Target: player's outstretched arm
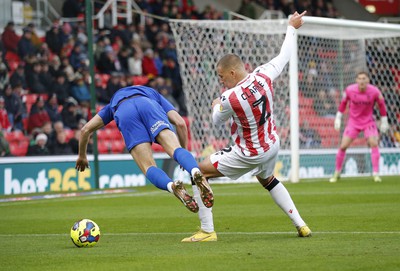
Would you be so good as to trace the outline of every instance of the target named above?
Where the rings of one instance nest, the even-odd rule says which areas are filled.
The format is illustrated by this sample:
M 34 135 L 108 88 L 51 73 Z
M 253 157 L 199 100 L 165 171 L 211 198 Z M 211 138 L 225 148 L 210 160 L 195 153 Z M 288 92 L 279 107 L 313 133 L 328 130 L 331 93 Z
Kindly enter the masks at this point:
M 264 65 L 265 73 L 272 81 L 279 76 L 288 62 L 289 62 L 293 46 L 295 45 L 295 31 L 302 26 L 304 22 L 302 17 L 306 14 L 306 10 L 303 13 L 299 14 L 296 12 L 290 16 L 286 33 L 285 38 L 280 51 L 279 55 L 272 59 L 271 61 Z
M 167 112 L 168 120 L 176 127 L 176 131 L 180 144 L 183 148 L 187 149 L 188 141 L 188 132 L 186 124 L 184 120 L 180 114 L 174 110 L 171 110 Z
M 296 11 L 295 13 L 290 16 L 288 24 L 296 29 L 300 28 L 304 23 L 303 19 L 302 17 L 308 12 L 306 11 L 305 11 L 300 14 Z
M 98 115 L 95 115 L 91 120 L 84 125 L 81 130 L 81 135 L 79 141 L 79 150 L 78 159 L 77 159 L 75 168 L 79 171 L 83 171 L 87 168 L 89 167 L 88 161 L 87 158 L 87 147 L 89 140 L 91 134 L 95 131 L 103 127 L 104 125 L 102 118 Z

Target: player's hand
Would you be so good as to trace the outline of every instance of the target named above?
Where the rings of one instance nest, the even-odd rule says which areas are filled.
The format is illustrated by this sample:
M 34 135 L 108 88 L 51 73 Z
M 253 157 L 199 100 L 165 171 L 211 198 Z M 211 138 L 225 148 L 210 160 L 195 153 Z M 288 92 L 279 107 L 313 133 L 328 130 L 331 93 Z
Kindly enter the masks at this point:
M 300 14 L 296 11 L 290 16 L 288 24 L 292 26 L 296 29 L 300 28 L 304 23 L 303 18 L 302 18 L 307 12 L 308 11 L 304 11 L 304 12 Z
M 385 133 L 389 130 L 389 126 L 387 116 L 383 116 L 385 117 L 381 117 L 381 122 L 380 129 L 381 133 Z
M 214 105 L 221 104 L 221 100 L 218 96 L 218 98 L 214 99 L 212 103 L 212 108 L 213 108 L 216 106 Z
M 337 131 L 339 131 L 341 126 L 341 120 L 342 114 L 341 112 L 337 112 L 336 117 L 334 123 L 334 129 Z
M 81 172 L 82 172 L 87 168 L 89 168 L 89 164 L 87 159 L 86 156 L 84 157 L 78 157 L 78 160 L 77 158 L 75 169 Z

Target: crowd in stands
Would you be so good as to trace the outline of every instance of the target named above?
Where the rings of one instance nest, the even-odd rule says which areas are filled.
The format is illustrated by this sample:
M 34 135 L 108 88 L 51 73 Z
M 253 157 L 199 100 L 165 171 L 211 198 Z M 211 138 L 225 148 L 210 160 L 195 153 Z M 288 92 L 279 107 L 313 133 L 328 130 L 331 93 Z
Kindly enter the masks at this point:
M 84 21 L 70 22 L 55 20 L 43 37 L 39 37 L 34 24 L 30 23 L 23 28 L 22 36 L 18 35 L 13 22 L 8 23 L 1 34 L 0 46 L 0 156 L 49 155 L 76 154 L 80 129 L 92 115 L 90 109 L 91 94 L 89 84 L 88 38 Z M 139 17 L 134 16 L 134 23 L 127 25 L 123 21 L 113 28 L 110 14 L 105 18 L 105 26 L 101 29 L 96 28 L 94 39 L 95 89 L 98 109 L 108 103 L 112 95 L 120 88 L 135 84 L 146 84 L 158 90 L 174 105 L 183 116 L 187 114 L 179 69 L 175 42 L 167 21 L 146 17 L 145 25 L 139 24 Z M 143 0 L 135 2 L 145 11 L 163 17 L 182 19 L 223 19 L 223 13 L 208 5 L 202 12 L 190 1 L 177 1 Z M 281 10 L 286 14 L 307 9 L 310 15 L 333 17 L 338 16 L 330 1 L 314 0 L 297 1 L 273 0 L 257 0 L 256 3 L 268 9 Z M 99 140 L 104 139 L 99 146 L 100 153 L 120 153 L 124 151 L 121 136 L 115 126 L 105 132 L 99 131 Z M 84 0 L 65 0 L 61 9 L 63 18 L 84 18 Z M 95 0 L 95 12 L 100 9 L 99 2 Z M 329 114 L 333 114 L 335 109 L 329 108 Z M 93 147 L 89 145 L 89 152 Z

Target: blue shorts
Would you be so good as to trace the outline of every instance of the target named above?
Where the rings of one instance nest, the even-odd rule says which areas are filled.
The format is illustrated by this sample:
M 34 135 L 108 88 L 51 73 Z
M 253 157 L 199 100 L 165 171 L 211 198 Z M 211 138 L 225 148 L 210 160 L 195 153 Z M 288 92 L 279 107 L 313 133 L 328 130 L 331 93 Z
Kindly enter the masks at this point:
M 156 137 L 162 130 L 167 129 L 173 130 L 171 123 L 169 121 L 166 113 L 161 106 L 155 101 L 143 96 L 136 96 L 122 102 L 118 107 L 114 115 L 114 119 L 123 136 L 128 152 L 137 145 L 146 142 L 156 142 Z

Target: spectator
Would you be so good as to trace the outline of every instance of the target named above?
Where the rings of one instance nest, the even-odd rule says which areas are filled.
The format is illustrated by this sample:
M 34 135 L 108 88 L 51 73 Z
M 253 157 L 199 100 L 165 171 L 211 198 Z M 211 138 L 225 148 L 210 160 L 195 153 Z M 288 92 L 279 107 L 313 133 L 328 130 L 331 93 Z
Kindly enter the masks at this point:
M 30 65 L 28 65 L 26 74 L 27 78 L 27 84 L 30 91 L 32 93 L 42 94 L 47 93 L 47 90 L 45 86 L 40 79 L 40 75 L 42 71 L 42 67 L 40 63 L 39 62 L 35 62 Z
M 13 87 L 19 84 L 22 85 L 22 88 L 27 89 L 27 84 L 25 75 L 24 66 L 23 64 L 19 64 L 17 67 L 17 68 L 13 73 L 10 78 L 10 83 L 12 87 Z
M 54 94 L 49 95 L 48 99 L 45 104 L 45 109 L 47 112 L 50 118 L 51 122 L 54 122 L 62 120 L 61 115 L 59 111 L 59 106 L 56 94 L 52 93 Z
M 11 126 L 8 116 L 7 111 L 5 108 L 5 101 L 4 97 L 0 96 L 0 132 L 1 130 L 6 131 L 10 131 L 12 127 Z
M 128 60 L 131 54 L 131 50 L 129 48 L 125 47 L 124 47 L 119 51 L 118 56 L 118 60 L 120 64 L 121 68 L 121 72 L 125 74 L 128 74 L 129 72 L 129 67 Z
M 55 121 L 51 126 L 51 122 L 47 122 L 46 122 L 42 128 L 42 130 L 48 137 L 48 141 L 47 145 L 49 149 L 50 150 L 52 146 L 56 143 L 57 134 L 64 131 L 64 125 L 62 121 Z M 50 127 L 47 125 L 50 123 Z
M 102 80 L 100 76 L 96 76 L 95 79 L 95 87 L 96 97 L 96 101 L 101 104 L 105 104 L 109 103 L 109 99 L 108 97 L 104 86 Z
M 3 33 L 2 34 L 2 41 L 4 45 L 4 47 L 6 51 L 10 51 L 16 53 L 17 53 L 17 46 L 20 39 L 20 38 L 16 33 L 14 28 L 14 24 L 13 22 L 9 22 L 6 26 Z
M 51 121 L 49 115 L 46 110 L 45 107 L 45 103 L 44 99 L 40 96 L 39 96 L 36 101 L 33 105 L 30 112 L 28 122 L 28 133 L 31 133 L 34 128 L 41 128 L 44 124 L 46 122 Z
M 39 133 L 36 137 L 35 140 L 35 144 L 28 147 L 27 156 L 40 156 L 49 155 L 50 153 L 48 147 L 46 146 L 47 140 L 48 139 L 47 135 L 43 133 Z
M 71 88 L 71 96 L 79 103 L 87 103 L 89 102 L 91 97 L 87 85 L 85 84 L 83 76 L 79 73 L 76 73 L 75 76 L 74 82 Z
M 13 130 L 24 130 L 22 120 L 24 116 L 24 109 L 23 105 L 22 100 L 17 94 L 13 93 L 13 90 L 10 85 L 6 85 L 4 92 L 5 108 L 6 108 L 9 119 L 11 125 Z
M 305 148 L 312 148 L 319 147 L 321 143 L 321 139 L 320 136 L 317 131 L 310 127 L 308 121 L 304 121 L 300 128 L 299 133 L 300 147 Z
M 78 126 L 78 122 L 80 118 L 77 111 L 77 102 L 71 99 L 69 99 L 69 101 L 65 104 L 61 113 L 62 119 L 64 126 L 69 128 L 70 129 L 76 129 Z
M 46 146 L 49 146 L 50 144 L 51 137 L 53 132 L 53 126 L 52 122 L 48 121 L 50 122 L 45 122 L 41 128 L 41 133 L 44 133 L 47 137 L 47 142 Z M 59 122 L 62 124 L 62 123 L 60 120 Z M 57 123 L 56 121 L 55 123 Z
M 154 52 L 151 48 L 145 50 L 144 56 L 142 60 L 142 65 L 143 75 L 145 75 L 149 77 L 150 78 L 154 77 L 158 75 L 158 72 L 155 63 L 154 56 Z
M 36 49 L 32 42 L 32 33 L 30 29 L 26 28 L 23 31 L 23 35 L 19 41 L 17 46 L 18 54 L 20 58 L 20 59 L 24 60 L 26 56 L 35 54 L 37 50 Z
M 56 142 L 51 146 L 50 150 L 50 154 L 55 155 L 68 155 L 73 154 L 73 152 L 71 146 L 67 143 L 66 139 L 66 135 L 65 131 L 61 131 L 56 134 Z
M 61 50 L 63 47 L 63 39 L 62 34 L 58 25 L 52 25 L 51 29 L 46 32 L 46 36 L 45 39 L 48 46 L 53 53 L 60 56 Z
M 58 71 L 56 75 L 56 79 L 50 89 L 51 91 L 50 95 L 54 93 L 57 97 L 57 100 L 58 104 L 63 105 L 65 104 L 69 96 L 70 90 L 70 84 L 66 79 L 65 73 L 61 71 Z
M 79 152 L 79 139 L 81 134 L 81 130 L 80 129 L 76 129 L 75 131 L 74 129 L 74 137 L 71 138 L 68 143 L 70 146 L 74 154 L 78 154 Z M 91 154 L 92 152 L 93 154 L 93 141 L 92 137 L 90 137 L 89 142 L 87 146 L 87 153 Z
M 336 106 L 335 101 L 330 93 L 325 90 L 321 90 L 319 91 L 318 92 L 318 96 L 314 101 L 314 109 L 320 117 L 330 117 L 334 118 L 336 114 Z
M 61 62 L 60 71 L 64 72 L 68 81 L 69 82 L 70 82 L 74 81 L 75 75 L 74 69 L 73 68 L 70 64 L 69 62 L 69 58 L 67 57 L 63 57 L 61 60 Z
M 0 90 L 5 88 L 5 86 L 9 84 L 9 76 L 7 68 L 5 64 L 0 62 Z
M 27 25 L 27 29 L 31 31 L 32 35 L 31 39 L 32 43 L 36 49 L 42 48 L 41 47 L 43 42 L 42 41 L 38 35 L 37 35 L 34 23 L 30 23 Z
M 128 58 L 128 62 L 129 72 L 131 75 L 138 76 L 142 75 L 143 71 L 142 70 L 142 58 L 140 54 L 140 53 L 135 50 L 133 53 L 133 56 L 132 56 Z
M 86 55 L 82 52 L 80 43 L 79 45 L 77 42 L 74 46 L 69 58 L 69 62 L 75 71 L 76 71 L 83 66 L 81 62 L 82 58 L 86 59 Z
M 110 78 L 107 84 L 106 90 L 105 91 L 107 100 L 110 101 L 112 96 L 113 96 L 116 91 L 123 87 L 121 83 L 121 76 L 123 76 L 119 73 L 112 73 Z
M 110 74 L 113 72 L 115 72 L 119 70 L 118 65 L 119 67 L 119 63 L 115 53 L 112 47 L 110 46 L 106 46 L 103 53 L 100 56 L 99 62 L 97 67 L 101 74 L 102 73 Z
M 41 69 L 41 70 L 39 74 L 39 79 L 40 83 L 44 86 L 46 94 L 47 93 L 49 93 L 51 87 L 54 81 L 54 79 L 49 70 L 49 66 L 48 62 L 44 61 L 42 61 L 41 63 L 40 61 Z

